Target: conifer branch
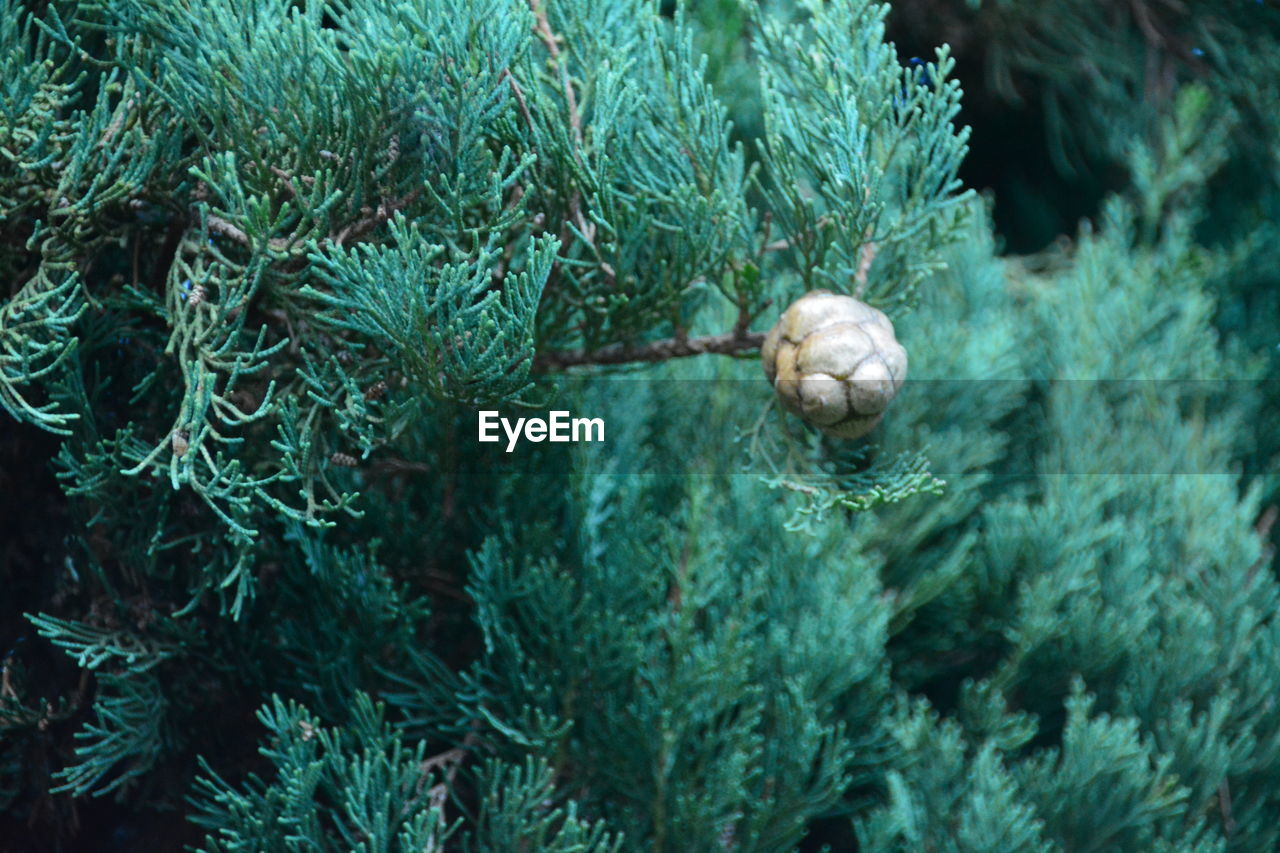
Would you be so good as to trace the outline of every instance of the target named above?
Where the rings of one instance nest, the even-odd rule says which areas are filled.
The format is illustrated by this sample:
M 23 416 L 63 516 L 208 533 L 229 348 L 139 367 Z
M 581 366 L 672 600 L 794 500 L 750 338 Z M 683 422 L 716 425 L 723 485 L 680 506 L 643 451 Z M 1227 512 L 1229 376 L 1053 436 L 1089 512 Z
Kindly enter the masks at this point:
M 415 188 L 404 195 L 387 203 L 380 203 L 376 210 L 363 210 L 368 214 L 348 224 L 335 234 L 329 237 L 328 241 L 336 245 L 341 246 L 364 235 L 377 226 L 385 223 L 398 211 L 413 203 L 421 193 L 421 188 Z M 212 214 L 206 220 L 210 231 L 226 237 L 245 246 L 251 245 L 251 239 L 247 233 L 223 217 Z M 268 240 L 268 246 L 275 251 L 286 252 L 295 241 L 291 238 L 276 237 Z
M 374 228 L 386 222 L 398 211 L 413 203 L 421 193 L 421 187 L 412 190 L 403 196 L 388 203 L 380 203 L 377 209 L 365 217 L 350 224 L 343 228 L 332 240 L 338 246 L 344 245 L 349 240 L 358 238 Z
M 613 365 L 629 363 L 656 362 L 705 354 L 735 355 L 757 349 L 763 344 L 765 333 L 741 330 L 731 333 L 691 338 L 677 336 L 641 345 L 614 345 L 592 350 L 583 349 L 542 353 L 535 357 L 533 372 L 552 372 L 570 367 L 589 365 Z
M 547 47 L 551 60 L 559 69 L 575 143 L 580 147 L 583 139 L 580 114 L 577 106 L 575 93 L 568 72 L 567 65 L 561 61 L 558 43 L 559 37 L 551 30 L 548 17 L 539 0 L 530 0 L 530 7 L 536 18 L 536 32 Z
M 535 31 L 546 46 L 551 60 L 559 71 L 573 138 L 573 155 L 580 167 L 584 166 L 581 154 L 583 143 L 582 121 L 568 67 L 567 60 L 562 60 L 558 44 L 560 38 L 552 31 L 546 11 L 538 0 L 528 0 L 536 19 Z M 569 199 L 569 218 L 585 238 L 588 244 L 594 249 L 595 226 L 583 216 L 581 208 L 581 193 L 575 186 Z M 562 234 L 562 243 L 566 242 L 567 234 Z
M 250 239 L 244 231 L 223 218 L 212 214 L 207 217 L 207 223 L 210 231 L 225 237 L 246 246 L 250 244 Z M 283 239 L 277 238 L 269 242 L 284 244 Z
M 776 240 L 765 242 L 761 249 L 762 253 L 785 251 L 791 248 L 796 237 L 784 237 Z M 797 236 L 803 236 L 807 237 L 827 226 L 830 222 L 830 218 L 824 215 L 818 218 L 813 229 Z
M 513 92 L 523 118 L 527 127 L 533 128 L 533 120 L 523 91 L 519 84 L 511 73 L 509 69 L 504 69 L 503 74 Z

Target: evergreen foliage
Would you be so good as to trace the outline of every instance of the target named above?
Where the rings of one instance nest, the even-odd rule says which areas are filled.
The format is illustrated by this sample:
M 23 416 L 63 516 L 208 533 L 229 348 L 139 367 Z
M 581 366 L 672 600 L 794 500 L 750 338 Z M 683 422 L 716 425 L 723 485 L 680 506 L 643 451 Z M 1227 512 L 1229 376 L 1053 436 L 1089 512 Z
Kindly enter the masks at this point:
M 1074 234 L 1030 257 L 1001 256 L 989 205 L 956 178 L 969 142 L 953 51 L 904 62 L 886 36 L 890 7 L 870 0 L 787 2 L 232 0 L 0 0 L 0 416 L 26 460 L 0 444 L 9 507 L 40 545 L 0 542 L 0 852 L 186 847 L 206 851 L 786 851 L 1266 851 L 1280 846 L 1280 592 L 1275 563 L 1277 300 L 1273 213 L 1280 201 L 1276 10 L 1267 4 L 1145 3 L 1100 27 L 1097 3 L 957 3 L 976 31 L 1038 35 L 993 51 L 995 81 L 1041 80 L 1062 169 L 1121 164 L 1125 181 Z M 837 442 L 780 411 L 754 357 L 765 329 L 792 300 L 816 287 L 856 296 L 886 311 L 910 355 L 911 377 L 867 440 Z M 478 409 L 530 415 L 557 408 L 604 419 L 604 443 L 485 445 L 475 440 Z M 22 490 L 57 489 L 61 516 L 45 519 Z M 1063 71 L 1084 55 L 1097 62 L 1088 88 Z M 143 838 L 175 813 L 184 828 Z

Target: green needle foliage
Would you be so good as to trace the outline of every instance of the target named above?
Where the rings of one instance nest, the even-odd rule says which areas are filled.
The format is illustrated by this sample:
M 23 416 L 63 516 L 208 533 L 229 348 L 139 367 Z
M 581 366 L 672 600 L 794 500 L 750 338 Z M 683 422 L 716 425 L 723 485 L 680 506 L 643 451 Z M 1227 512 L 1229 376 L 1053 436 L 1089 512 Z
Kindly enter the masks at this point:
M 136 849 L 223 851 L 1169 851 L 1264 851 L 1280 845 L 1280 591 L 1275 562 L 1277 300 L 1280 128 L 1270 110 L 1280 25 L 1268 4 L 1142 3 L 1114 21 L 1086 2 L 956 4 L 973 28 L 1010 35 L 992 54 L 993 79 L 1041 80 L 1064 169 L 1117 163 L 1124 178 L 1091 219 L 1036 256 L 1001 257 L 990 206 L 957 179 L 969 145 L 955 51 L 901 63 L 885 3 L 588 0 L 208 0 L 0 0 L 0 491 L 17 526 L 0 562 L 0 852 Z M 822 287 L 884 309 L 910 355 L 910 377 L 868 438 L 838 442 L 779 409 L 755 359 L 764 333 L 793 300 Z M 604 442 L 479 443 L 478 411 L 518 418 L 559 410 L 604 421 Z M 1127 47 L 1145 24 L 1196 61 L 1136 67 Z M 1088 53 L 1094 89 L 1072 83 Z M 1158 65 L 1166 89 L 1137 86 Z

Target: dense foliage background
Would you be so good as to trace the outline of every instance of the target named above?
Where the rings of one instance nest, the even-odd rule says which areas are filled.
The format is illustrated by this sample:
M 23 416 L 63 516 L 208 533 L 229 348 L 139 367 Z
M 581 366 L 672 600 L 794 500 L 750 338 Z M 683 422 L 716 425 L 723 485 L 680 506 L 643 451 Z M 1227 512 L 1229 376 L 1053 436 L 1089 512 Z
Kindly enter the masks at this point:
M 524 0 L 0 1 L 0 762 L 0 850 L 453 850 L 1268 851 L 1280 845 L 1280 588 L 1275 557 L 1280 486 L 1280 8 L 1268 0 L 928 0 L 811 2 Z M 888 312 L 910 357 L 910 379 L 882 425 L 862 442 L 833 442 L 777 410 L 755 357 L 761 334 L 788 303 L 817 286 L 857 295 Z M 523 445 L 513 454 L 474 441 L 477 407 L 534 415 L 555 407 L 606 419 L 605 444 Z

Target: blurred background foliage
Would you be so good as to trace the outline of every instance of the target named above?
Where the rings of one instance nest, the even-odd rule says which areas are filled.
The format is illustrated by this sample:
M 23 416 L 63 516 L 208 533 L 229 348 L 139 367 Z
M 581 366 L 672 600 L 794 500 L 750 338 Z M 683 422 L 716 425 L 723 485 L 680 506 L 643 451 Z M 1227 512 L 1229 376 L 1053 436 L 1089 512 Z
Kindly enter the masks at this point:
M 76 4 L 0 1 L 5 114 L 0 117 L 0 265 L 8 331 L 34 319 L 41 332 L 2 354 L 6 379 L 44 364 L 80 365 L 6 407 L 0 440 L 0 850 L 626 850 L 1268 851 L 1280 843 L 1280 588 L 1275 575 L 1280 477 L 1280 9 L 1271 0 L 897 0 L 882 19 L 894 52 L 881 57 L 878 7 L 836 2 L 814 64 L 786 38 L 810 38 L 804 3 L 548 3 L 590 104 L 589 147 L 576 138 L 559 67 L 524 4 L 215 4 L 260 27 L 256 41 L 193 6 L 124 0 Z M 843 447 L 760 415 L 770 396 L 751 353 L 538 377 L 534 360 L 549 351 L 733 328 L 745 310 L 758 328 L 820 275 L 790 252 L 757 252 L 762 210 L 785 212 L 772 179 L 789 167 L 780 139 L 817 158 L 837 100 L 856 89 L 851 122 L 882 142 L 917 100 L 940 122 L 907 162 L 950 161 L 971 129 L 958 177 L 982 197 L 907 192 L 885 214 L 923 212 L 933 225 L 886 243 L 872 285 L 911 355 L 911 381 L 869 443 Z M 485 394 L 604 416 L 608 445 L 531 446 L 499 465 L 474 444 L 474 403 Z M 779 459 L 821 466 L 821 496 L 784 470 L 738 474 L 754 428 Z M 847 273 L 865 239 L 861 228 L 826 244 L 828 276 Z M 934 48 L 944 43 L 965 92 L 953 119 Z M 305 134 L 277 109 L 301 97 L 325 131 Z M 200 369 L 243 383 L 217 405 L 203 395 Z M 69 20 L 89 60 L 51 61 Z M 318 61 L 340 32 L 368 64 Z M 171 190 L 78 203 L 79 187 Z M 235 432 L 209 434 L 200 406 L 217 406 Z M 141 68 L 106 81 L 100 98 L 78 76 Z M 422 56 L 466 57 L 466 75 L 426 63 Z M 166 50 L 126 48 L 123 32 L 143 32 Z M 514 283 L 487 287 L 495 267 Z

